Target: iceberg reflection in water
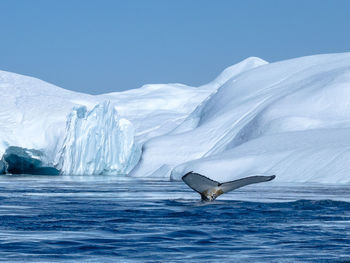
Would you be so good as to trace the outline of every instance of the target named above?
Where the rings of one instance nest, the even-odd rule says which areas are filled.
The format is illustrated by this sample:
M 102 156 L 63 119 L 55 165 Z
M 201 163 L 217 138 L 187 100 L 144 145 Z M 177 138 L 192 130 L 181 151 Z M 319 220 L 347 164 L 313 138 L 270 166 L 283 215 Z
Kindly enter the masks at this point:
M 240 262 L 310 262 L 344 261 L 350 260 L 350 245 L 348 239 L 350 232 L 350 190 L 348 186 L 338 186 L 303 184 L 285 186 L 274 182 L 266 184 L 248 186 L 222 196 L 212 203 L 200 203 L 198 195 L 181 182 L 143 180 L 124 177 L 100 176 L 80 176 L 45 176 L 0 176 L 0 258 L 5 261 L 32 262 L 87 262 L 172 262 L 177 261 L 196 262 L 200 261 L 217 262 L 221 261 Z

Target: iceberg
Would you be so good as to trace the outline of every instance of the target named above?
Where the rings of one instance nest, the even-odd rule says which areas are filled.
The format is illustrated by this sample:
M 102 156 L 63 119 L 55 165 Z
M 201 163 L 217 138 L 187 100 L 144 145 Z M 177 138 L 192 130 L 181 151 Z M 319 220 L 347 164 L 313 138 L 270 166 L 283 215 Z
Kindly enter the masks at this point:
M 58 154 L 58 167 L 63 174 L 85 175 L 96 174 L 126 174 L 132 169 L 139 159 L 140 151 L 134 140 L 134 130 L 132 124 L 127 120 L 119 117 L 113 106 L 107 101 L 97 105 L 90 111 L 84 106 L 74 108 L 72 112 L 68 117 L 64 141 L 61 149 Z
M 350 53 L 309 56 L 271 63 L 252 57 L 226 69 L 213 81 L 197 88 L 181 84 L 150 84 L 137 89 L 94 96 L 65 90 L 37 79 L 7 72 L 0 71 L 0 88 L 3 104 L 0 110 L 0 156 L 4 156 L 10 147 L 15 146 L 34 157 L 33 149 L 40 151 L 44 157 L 40 167 L 51 167 L 59 170 L 64 174 L 126 174 L 137 177 L 151 177 L 178 180 L 189 171 L 194 171 L 220 182 L 233 180 L 255 174 L 276 174 L 276 182 L 302 182 L 349 183 L 350 179 L 347 175 L 347 165 L 350 161 L 350 144 L 347 138 L 350 131 L 350 109 L 348 99 L 350 95 Z M 0 163 L 0 173 L 9 168 L 3 157 Z
M 152 139 L 144 143 L 142 157 L 138 165 L 132 172 L 132 176 L 164 177 L 173 180 L 180 180 L 182 175 L 194 171 L 217 181 L 229 181 L 256 174 L 277 174 L 276 182 L 303 182 L 346 183 L 350 182 L 350 178 L 347 174 L 347 165 L 350 161 L 349 142 L 346 138 L 350 131 L 349 85 L 350 81 L 350 53 L 309 56 L 263 65 L 244 72 L 229 79 L 191 113 L 186 120 L 170 133 Z
M 87 94 L 69 91 L 35 78 L 4 71 L 0 71 L 0 91 L 2 102 L 0 110 L 0 157 L 9 147 L 13 146 L 25 149 L 35 149 L 41 151 L 51 166 L 61 170 L 65 174 L 72 173 L 76 174 L 109 173 L 127 173 L 139 161 L 142 144 L 153 138 L 167 134 L 177 128 L 196 107 L 232 75 L 236 75 L 242 72 L 266 63 L 262 59 L 252 58 L 226 69 L 214 82 L 198 87 L 193 87 L 181 84 L 149 84 L 137 89 L 94 96 Z M 99 138 L 92 137 L 94 131 L 108 136 Z M 92 136 L 88 138 L 87 131 Z M 104 101 L 109 101 L 108 106 Z

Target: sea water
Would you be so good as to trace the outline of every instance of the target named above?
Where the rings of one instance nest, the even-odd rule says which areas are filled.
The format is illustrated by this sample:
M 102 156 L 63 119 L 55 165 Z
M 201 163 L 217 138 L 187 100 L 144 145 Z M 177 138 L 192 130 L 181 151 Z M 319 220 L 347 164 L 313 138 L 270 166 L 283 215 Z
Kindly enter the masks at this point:
M 136 179 L 125 177 L 101 176 L 50 176 L 0 176 L 0 260 L 10 262 L 345 262 L 350 260 L 350 186 L 306 184 L 289 184 L 283 185 L 273 182 L 248 186 L 219 197 L 215 202 L 201 203 L 198 195 L 181 182 Z

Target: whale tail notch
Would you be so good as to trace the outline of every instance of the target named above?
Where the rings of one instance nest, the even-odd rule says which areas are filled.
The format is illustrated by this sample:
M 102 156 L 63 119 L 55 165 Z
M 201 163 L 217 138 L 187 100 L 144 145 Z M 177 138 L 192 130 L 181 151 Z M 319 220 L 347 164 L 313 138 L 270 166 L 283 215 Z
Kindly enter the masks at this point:
M 200 194 L 203 201 L 212 201 L 216 199 L 220 195 L 250 184 L 260 183 L 261 182 L 265 182 L 273 180 L 276 176 L 275 175 L 267 176 L 258 175 L 256 176 L 251 176 L 232 181 L 221 183 L 210 179 L 200 174 L 192 172 L 189 172 L 182 177 L 182 180 L 192 189 Z

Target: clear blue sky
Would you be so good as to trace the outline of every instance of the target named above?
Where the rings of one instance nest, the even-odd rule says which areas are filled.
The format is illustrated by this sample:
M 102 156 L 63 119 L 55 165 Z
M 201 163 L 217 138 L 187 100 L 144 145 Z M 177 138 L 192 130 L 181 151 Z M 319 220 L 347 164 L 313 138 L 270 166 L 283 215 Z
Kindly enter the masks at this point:
M 0 0 L 0 69 L 37 77 L 67 89 L 95 94 L 137 88 L 144 84 L 177 82 L 192 85 L 199 85 L 210 81 L 225 68 L 249 56 L 257 56 L 269 61 L 274 61 L 312 54 L 350 51 L 350 1 L 330 0 L 292 0 L 288 1 L 248 0 L 237 1 L 231 0 L 123 0 Z

